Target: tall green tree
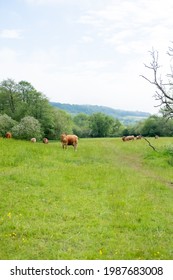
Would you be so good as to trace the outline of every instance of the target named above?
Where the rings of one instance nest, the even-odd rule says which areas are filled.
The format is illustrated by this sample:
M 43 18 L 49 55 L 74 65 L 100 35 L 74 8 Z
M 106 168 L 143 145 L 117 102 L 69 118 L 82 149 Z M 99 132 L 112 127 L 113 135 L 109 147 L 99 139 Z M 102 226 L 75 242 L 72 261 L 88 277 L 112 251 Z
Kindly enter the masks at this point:
M 11 117 L 6 114 L 2 114 L 4 115 L 0 115 L 0 135 L 1 137 L 5 137 L 6 132 L 9 132 L 7 131 L 11 132 L 12 128 L 18 123 L 11 118 Z
M 54 120 L 53 109 L 48 100 L 44 94 L 36 90 L 29 82 L 25 81 L 20 81 L 19 83 L 15 83 L 13 79 L 8 79 L 0 82 L 0 114 L 4 113 L 11 117 L 15 120 L 19 121 L 23 118 L 27 116 L 31 116 L 38 120 L 40 123 L 44 132 L 44 136 L 49 137 L 53 134 L 54 126 Z
M 17 87 L 16 83 L 11 79 L 6 79 L 8 80 L 3 80 L 0 84 L 0 112 L 1 114 L 4 113 L 15 119 L 16 114 L 18 109 L 18 104 L 20 103 L 20 99 L 18 94 Z
M 26 116 L 32 116 L 40 121 L 51 111 L 51 105 L 50 105 L 48 100 L 44 94 L 38 91 L 29 83 L 25 81 L 20 81 L 19 83 L 15 83 L 13 79 L 6 79 L 8 80 L 3 80 L 0 84 L 0 98 L 1 104 L 0 109 L 0 113 L 5 113 L 12 117 L 13 119 L 18 120 Z
M 20 123 L 13 127 L 12 130 L 13 137 L 18 139 L 22 139 L 29 140 L 34 137 L 38 139 L 38 140 L 42 138 L 43 136 L 43 132 L 41 128 L 41 126 L 38 120 L 33 117 L 29 116 L 22 118 L 20 122 Z
M 110 130 L 110 136 L 116 137 L 121 136 L 122 136 L 122 132 L 124 129 L 124 127 L 121 122 L 117 119 L 115 119 L 114 121 L 113 119 L 113 124 L 111 129 Z
M 89 123 L 90 122 L 90 118 L 87 114 L 83 113 L 80 113 L 78 114 L 74 117 L 73 118 L 74 125 L 73 128 L 74 133 L 78 135 L 78 136 L 82 138 L 89 137 L 90 135 L 90 131 L 91 131 Z
M 64 111 L 56 108 L 53 108 L 53 117 L 54 127 L 53 129 L 54 133 L 53 138 L 55 139 L 59 139 L 61 134 L 64 133 L 69 134 L 73 133 L 73 128 L 72 130 L 73 125 L 73 121 L 71 115 Z
M 161 136 L 161 128 L 159 124 L 159 121 L 157 120 L 161 120 L 155 115 L 150 116 L 147 120 L 145 120 L 141 129 L 141 134 L 144 136 L 149 136 L 153 137 L 153 136 L 157 135 Z
M 91 136 L 94 137 L 106 137 L 110 135 L 112 129 L 113 123 L 114 125 L 114 120 L 113 118 L 102 113 L 96 113 L 90 116 L 90 122 Z
M 171 136 L 173 132 L 173 125 L 172 127 L 173 122 L 172 120 L 168 120 L 168 121 L 163 117 L 155 115 L 152 115 L 152 116 L 141 122 L 140 122 L 133 127 L 134 134 L 141 134 L 144 136 L 150 136 L 152 137 L 156 135 L 161 136 Z

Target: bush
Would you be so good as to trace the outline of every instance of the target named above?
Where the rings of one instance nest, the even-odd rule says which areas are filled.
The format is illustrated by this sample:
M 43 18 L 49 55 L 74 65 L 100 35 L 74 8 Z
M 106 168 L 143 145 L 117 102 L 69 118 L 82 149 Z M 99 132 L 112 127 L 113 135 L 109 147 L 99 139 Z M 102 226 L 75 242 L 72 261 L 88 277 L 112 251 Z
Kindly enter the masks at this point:
M 14 126 L 18 123 L 12 119 L 12 118 L 5 114 L 1 115 L 0 116 L 0 135 L 1 137 L 5 137 L 5 135 L 7 131 L 11 131 L 11 130 L 13 127 Z
M 168 157 L 168 161 L 169 165 L 173 166 L 173 146 L 171 145 L 167 146 L 166 146 L 163 151 L 163 154 Z
M 18 139 L 22 139 L 29 140 L 34 137 L 34 138 L 38 139 L 38 140 L 42 138 L 43 134 L 42 130 L 41 129 L 41 125 L 38 120 L 33 117 L 29 116 L 22 118 L 19 124 L 13 127 L 12 132 L 14 138 Z

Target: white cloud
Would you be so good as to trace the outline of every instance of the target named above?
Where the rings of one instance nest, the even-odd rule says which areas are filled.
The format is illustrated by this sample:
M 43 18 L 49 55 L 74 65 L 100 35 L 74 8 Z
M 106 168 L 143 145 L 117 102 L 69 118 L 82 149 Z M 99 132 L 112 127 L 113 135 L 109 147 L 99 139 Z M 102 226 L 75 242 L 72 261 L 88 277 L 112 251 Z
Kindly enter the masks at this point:
M 1 50 L 0 61 L 1 67 L 0 74 L 3 79 L 10 78 L 14 79 L 15 81 L 26 80 L 32 84 L 37 90 L 41 91 L 52 101 L 75 104 L 92 104 L 103 105 L 115 108 L 131 110 L 139 110 L 151 112 L 153 111 L 154 101 L 152 97 L 152 90 L 150 86 L 144 81 L 139 76 L 138 70 L 134 71 L 133 66 L 127 65 L 126 69 L 122 72 L 111 72 L 107 70 L 111 64 L 111 61 L 87 61 L 76 64 L 70 67 L 63 68 L 61 64 L 58 68 L 58 56 L 55 64 L 50 62 L 54 56 L 53 52 L 47 52 L 47 56 L 45 52 L 35 53 L 26 60 L 24 62 L 21 58 L 22 54 L 17 53 L 9 49 Z M 4 76 L 4 73 L 8 73 L 8 76 Z M 52 71 L 56 66 L 56 70 Z
M 16 10 L 18 17 L 9 24 L 11 16 L 6 18 L 6 26 L 13 26 L 13 29 L 5 29 L 0 32 L 0 37 L 7 38 L 18 38 L 22 39 L 11 44 L 11 40 L 2 40 L 0 55 L 0 76 L 4 79 L 9 77 L 17 81 L 26 80 L 32 84 L 37 90 L 41 91 L 53 101 L 81 104 L 93 104 L 104 105 L 115 108 L 134 110 L 153 111 L 156 104 L 153 96 L 155 89 L 138 75 L 147 73 L 143 64 L 150 60 L 148 51 L 153 47 L 166 54 L 169 43 L 172 39 L 173 19 L 173 8 L 172 1 L 164 0 L 157 1 L 145 0 L 52 0 L 24 0 L 29 4 L 21 6 L 21 13 L 19 13 L 19 6 Z M 28 34 L 21 37 L 22 30 L 27 30 Z M 161 59 L 165 65 L 164 56 L 160 55 Z M 15 29 L 15 26 L 20 27 L 23 29 Z M 59 9 L 54 9 L 56 4 Z M 56 15 L 56 10 L 60 16 Z M 15 1 L 20 3 L 24 1 Z
M 4 29 L 0 31 L 0 36 L 1 38 L 14 39 L 19 39 L 21 37 L 21 33 L 22 31 L 18 29 Z
M 17 61 L 18 53 L 15 51 L 9 48 L 1 48 L 0 51 L 0 63 L 1 65 L 0 70 L 1 68 L 3 72 L 3 68 L 2 65 L 3 63 L 5 67 L 5 63 L 7 64 L 14 63 L 14 61 Z M 4 70 L 5 72 L 6 70 L 6 66 Z
M 94 6 L 103 5 L 103 2 L 105 2 L 105 3 L 110 0 L 107 0 L 90 0 L 23 0 L 27 3 L 31 5 L 38 6 L 47 6 L 58 5 L 60 4 L 73 6 L 73 5 L 85 7 L 89 7 Z
M 47 4 L 45 5 L 49 4 L 47 5 L 52 4 L 56 4 L 61 3 L 65 0 L 25 0 L 28 4 L 37 5 L 44 5 Z
M 173 12 L 173 7 L 172 2 L 168 0 L 162 1 L 152 1 L 148 0 L 144 1 L 134 1 L 119 1 L 110 5 L 108 4 L 104 9 L 92 10 L 87 11 L 82 15 L 78 21 L 79 23 L 90 26 L 104 42 L 108 43 L 115 46 L 118 51 L 122 48 L 123 51 L 129 49 L 129 52 L 138 50 L 135 46 L 142 47 L 142 52 L 144 49 L 152 47 L 154 44 L 165 48 L 165 46 L 172 37 L 173 20 L 172 16 Z M 164 39 L 160 41 L 160 38 L 164 38 Z M 146 43 L 144 46 L 144 39 Z
M 82 43 L 92 43 L 94 40 L 94 38 L 90 36 L 86 35 L 82 36 L 82 37 L 80 41 Z

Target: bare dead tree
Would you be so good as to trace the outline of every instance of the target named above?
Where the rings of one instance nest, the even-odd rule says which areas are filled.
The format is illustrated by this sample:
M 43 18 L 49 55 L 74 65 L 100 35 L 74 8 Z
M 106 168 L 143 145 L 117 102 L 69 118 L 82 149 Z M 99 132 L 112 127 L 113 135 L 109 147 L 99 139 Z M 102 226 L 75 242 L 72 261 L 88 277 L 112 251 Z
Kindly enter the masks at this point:
M 162 80 L 162 78 L 159 74 L 159 68 L 161 67 L 158 62 L 158 51 L 157 51 L 153 49 L 149 52 L 151 56 L 151 63 L 148 65 L 144 64 L 146 68 L 147 68 L 153 72 L 153 79 L 149 79 L 143 75 L 139 75 L 157 88 L 156 89 L 154 96 L 156 101 L 160 102 L 159 103 L 156 107 L 160 107 L 162 113 L 164 117 L 168 119 L 173 118 L 173 65 L 171 65 L 171 61 L 173 60 L 173 48 L 169 46 L 167 54 L 168 55 L 170 56 L 170 73 L 166 74 L 165 79 L 165 81 Z

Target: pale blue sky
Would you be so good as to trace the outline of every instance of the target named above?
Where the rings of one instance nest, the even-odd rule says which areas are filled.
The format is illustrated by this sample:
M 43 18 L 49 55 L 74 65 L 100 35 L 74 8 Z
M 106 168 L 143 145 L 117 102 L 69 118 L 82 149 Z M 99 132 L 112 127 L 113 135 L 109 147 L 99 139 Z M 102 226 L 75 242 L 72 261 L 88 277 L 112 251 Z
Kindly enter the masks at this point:
M 153 48 L 159 50 L 161 64 L 168 66 L 166 53 L 173 40 L 173 5 L 172 0 L 75 0 L 0 0 L 0 81 L 9 78 L 13 79 L 17 82 L 25 80 L 31 83 L 37 90 L 42 92 L 52 101 L 75 104 L 87 104 L 102 105 L 120 109 L 144 111 L 153 113 L 159 110 L 153 107 L 157 104 L 153 97 L 155 88 L 141 78 L 139 74 L 147 74 L 143 63 L 150 63 L 149 51 Z

